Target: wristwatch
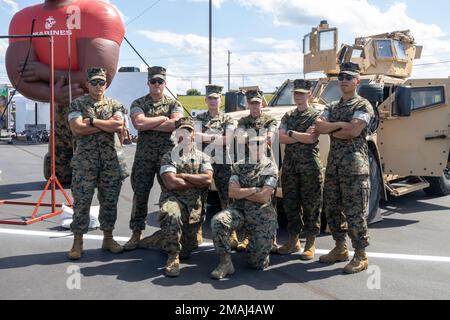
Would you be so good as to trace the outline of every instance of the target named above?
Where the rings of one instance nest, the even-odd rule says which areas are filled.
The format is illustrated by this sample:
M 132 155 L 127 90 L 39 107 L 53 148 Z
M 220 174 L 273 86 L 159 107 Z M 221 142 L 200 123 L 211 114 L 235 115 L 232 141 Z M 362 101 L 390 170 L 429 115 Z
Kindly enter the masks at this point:
M 292 137 L 293 131 L 291 130 L 288 131 L 288 136 L 291 137 Z
M 94 118 L 92 117 L 90 117 L 89 120 L 90 125 L 93 127 L 94 127 Z

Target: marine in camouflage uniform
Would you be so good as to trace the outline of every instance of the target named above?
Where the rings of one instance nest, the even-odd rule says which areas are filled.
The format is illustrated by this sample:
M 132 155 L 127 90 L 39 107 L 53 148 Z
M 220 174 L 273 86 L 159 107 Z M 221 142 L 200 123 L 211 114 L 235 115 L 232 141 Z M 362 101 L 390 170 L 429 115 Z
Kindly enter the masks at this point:
M 131 184 L 134 194 L 129 226 L 133 233 L 132 237 L 125 245 L 125 250 L 132 250 L 136 248 L 138 243 L 141 238 L 141 233 L 145 228 L 146 221 L 148 210 L 148 201 L 150 192 L 153 186 L 155 175 L 159 176 L 157 181 L 161 184 L 159 175 L 161 157 L 174 147 L 174 143 L 171 139 L 171 135 L 174 128 L 174 121 L 183 116 L 183 109 L 179 103 L 161 93 L 161 99 L 155 100 L 152 96 L 153 90 L 164 88 L 166 76 L 166 70 L 161 67 L 152 67 L 148 69 L 148 75 L 150 90 L 150 94 L 135 100 L 130 107 L 130 115 L 132 119 L 142 114 L 147 118 L 166 117 L 166 122 L 172 121 L 173 130 L 157 131 L 157 129 L 142 130 L 138 127 L 138 137 L 135 156 L 131 176 Z M 158 89 L 153 87 L 158 85 Z
M 278 174 L 278 168 L 274 161 L 265 155 L 266 143 L 264 137 L 253 137 L 249 140 L 251 156 L 232 165 L 232 175 L 230 179 L 230 188 L 236 189 L 236 195 L 233 202 L 223 211 L 216 214 L 211 221 L 214 246 L 220 258 L 220 262 L 217 268 L 211 274 L 212 278 L 219 279 L 235 272 L 231 259 L 230 234 L 232 230 L 245 229 L 249 236 L 249 242 L 247 250 L 249 263 L 253 268 L 261 270 L 268 267 L 270 260 L 269 256 L 272 248 L 272 242 L 278 228 L 277 215 L 272 203 L 272 197 L 277 186 Z M 259 151 L 257 159 L 251 155 Z M 257 147 L 264 150 L 255 151 Z
M 236 133 L 238 144 L 238 160 L 242 160 L 241 152 L 239 146 L 243 143 L 239 140 L 246 134 L 242 134 L 242 130 L 252 130 L 251 134 L 255 134 L 258 136 L 265 136 L 267 139 L 267 153 L 269 157 L 272 157 L 271 145 L 273 136 L 277 129 L 277 121 L 272 116 L 262 112 L 263 92 L 259 90 L 247 90 L 246 95 L 247 103 L 251 113 L 247 116 L 242 118 L 238 121 L 238 127 Z M 247 248 L 249 241 L 247 234 L 244 238 L 238 245 L 236 250 L 243 251 Z M 278 246 L 274 237 L 272 252 L 276 252 Z M 246 155 L 249 150 L 245 150 Z
M 335 101 L 326 107 L 320 119 L 338 128 L 330 132 L 330 149 L 327 164 L 323 194 L 324 201 L 323 206 L 331 232 L 336 243 L 336 247 L 327 255 L 321 257 L 319 262 L 328 263 L 337 261 L 348 260 L 348 251 L 346 245 L 346 234 L 350 236 L 355 252 L 353 259 L 343 270 L 347 273 L 353 273 L 361 271 L 367 268 L 368 262 L 365 249 L 369 244 L 367 225 L 365 214 L 368 209 L 368 205 L 370 189 L 368 151 L 367 137 L 369 125 L 374 113 L 371 104 L 365 99 L 356 94 L 356 86 L 359 82 L 359 66 L 352 63 L 342 64 L 339 79 L 340 83 L 346 82 L 348 86 L 354 85 L 353 96 L 346 100 Z M 358 136 L 344 138 L 338 135 L 349 131 L 349 124 L 354 126 L 359 125 L 363 128 Z
M 301 250 L 299 238 L 300 233 L 304 234 L 307 240 L 305 250 L 300 257 L 305 260 L 310 260 L 314 257 L 315 249 L 315 238 L 320 232 L 320 215 L 322 196 L 322 168 L 319 154 L 318 139 L 318 134 L 313 135 L 308 130 L 313 126 L 320 113 L 308 104 L 311 91 L 311 82 L 300 79 L 294 81 L 294 99 L 297 104 L 297 108 L 286 113 L 281 120 L 280 131 L 280 142 L 285 144 L 285 152 L 282 166 L 281 181 L 283 192 L 283 204 L 287 219 L 289 239 L 287 243 L 278 249 L 279 254 L 289 254 Z
M 89 213 L 93 196 L 96 188 L 98 192 L 98 198 L 100 205 L 100 212 L 99 216 L 100 228 L 105 233 L 102 248 L 115 253 L 123 252 L 123 248 L 114 241 L 112 235 L 117 216 L 117 204 L 123 180 L 129 175 L 125 160 L 125 156 L 117 133 L 123 128 L 123 106 L 118 102 L 103 95 L 97 97 L 91 93 L 99 85 L 106 90 L 106 70 L 101 68 L 89 68 L 88 75 L 90 94 L 76 99 L 71 103 L 68 118 L 72 129 L 77 135 L 77 147 L 72 159 L 73 177 L 71 190 L 74 200 L 74 212 L 71 230 L 75 234 L 74 246 L 68 256 L 72 259 L 80 258 L 82 250 L 82 235 L 87 232 L 90 219 Z M 104 128 L 108 124 L 108 129 Z
M 196 121 L 200 121 L 202 124 L 202 148 L 204 152 L 211 155 L 211 160 L 213 164 L 214 174 L 214 182 L 219 194 L 222 210 L 227 206 L 229 201 L 228 192 L 228 186 L 231 175 L 231 165 L 233 162 L 230 156 L 230 145 L 233 146 L 232 141 L 228 141 L 228 139 L 232 139 L 234 135 L 234 131 L 236 127 L 235 121 L 228 115 L 217 110 L 208 110 L 207 112 L 200 114 L 196 117 Z M 223 86 L 211 85 L 206 85 L 206 99 L 218 99 L 219 104 L 222 94 Z M 212 148 L 215 140 L 225 138 L 226 143 L 220 148 Z M 220 151 L 217 155 L 214 151 Z M 225 136 L 227 132 L 229 136 Z
M 200 150 L 196 149 L 193 140 L 194 125 L 192 120 L 183 117 L 177 123 L 177 136 L 182 135 L 183 142 L 179 143 L 175 148 L 164 155 L 161 161 L 160 174 L 163 180 L 162 189 L 159 202 L 160 208 L 159 220 L 161 229 L 151 236 L 141 241 L 140 247 L 144 247 L 146 243 L 151 242 L 157 233 L 158 247 L 168 253 L 168 257 L 165 272 L 169 276 L 179 276 L 179 258 L 188 258 L 191 252 L 196 248 L 197 232 L 203 221 L 205 200 L 212 177 L 213 171 L 210 158 Z M 192 179 L 197 180 L 195 184 Z

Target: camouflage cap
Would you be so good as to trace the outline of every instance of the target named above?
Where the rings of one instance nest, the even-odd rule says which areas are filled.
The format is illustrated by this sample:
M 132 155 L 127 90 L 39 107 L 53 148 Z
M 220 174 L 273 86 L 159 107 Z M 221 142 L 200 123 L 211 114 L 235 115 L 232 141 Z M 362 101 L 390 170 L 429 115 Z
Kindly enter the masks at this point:
M 166 80 L 166 69 L 162 67 L 158 66 L 154 66 L 149 68 L 148 69 L 148 80 L 159 78 L 163 80 Z
M 175 126 L 176 129 L 180 129 L 184 128 L 192 130 L 194 130 L 194 122 L 191 118 L 183 117 L 176 121 Z
M 206 86 L 206 97 L 218 98 L 221 97 L 223 88 L 223 86 L 209 84 L 207 85 Z
M 262 102 L 263 100 L 263 92 L 258 90 L 250 90 L 245 92 L 246 96 L 248 102 Z
M 94 68 L 89 68 L 87 71 L 87 77 L 88 81 L 96 79 L 100 79 L 105 80 L 107 79 L 106 74 L 107 73 L 106 69 L 99 67 L 92 67 Z
M 306 93 L 307 93 L 311 92 L 312 84 L 310 81 L 302 79 L 298 79 L 294 80 L 294 88 L 293 92 Z
M 351 75 L 355 77 L 359 77 L 361 72 L 359 65 L 351 62 L 347 62 L 340 65 L 340 73 L 343 74 L 347 74 Z

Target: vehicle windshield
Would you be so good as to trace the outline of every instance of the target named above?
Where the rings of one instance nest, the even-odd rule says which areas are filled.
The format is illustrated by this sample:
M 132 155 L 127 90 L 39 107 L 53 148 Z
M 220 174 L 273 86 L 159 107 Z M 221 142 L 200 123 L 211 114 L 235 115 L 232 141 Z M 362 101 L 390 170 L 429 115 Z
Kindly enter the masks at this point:
M 341 92 L 338 85 L 338 81 L 336 80 L 330 80 L 323 91 L 321 95 L 321 99 L 327 104 L 340 99 L 341 97 Z M 361 81 L 361 85 L 364 84 L 369 84 L 370 80 L 368 79 L 362 79 Z
M 278 95 L 274 97 L 270 104 L 272 106 L 270 107 L 284 106 L 288 106 L 295 105 L 294 99 L 293 96 L 293 91 L 292 93 L 294 86 L 293 81 L 289 81 L 289 82 L 282 90 Z M 313 86 L 312 89 L 313 91 L 315 87 L 317 83 L 318 82 L 314 80 L 310 80 Z

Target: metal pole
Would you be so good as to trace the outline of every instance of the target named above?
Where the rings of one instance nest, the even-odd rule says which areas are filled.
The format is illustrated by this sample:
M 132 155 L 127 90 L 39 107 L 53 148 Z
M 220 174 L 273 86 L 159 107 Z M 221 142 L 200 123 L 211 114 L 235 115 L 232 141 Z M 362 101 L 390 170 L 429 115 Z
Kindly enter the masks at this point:
M 209 84 L 213 83 L 212 82 L 212 0 L 209 0 Z
M 228 69 L 228 93 L 230 90 L 230 68 L 231 66 L 230 61 L 230 57 L 231 53 L 228 49 L 228 65 L 227 63 Z
M 52 208 L 52 212 L 56 212 L 56 178 L 55 165 L 56 167 L 55 160 L 55 107 L 54 100 L 55 96 L 54 87 L 54 38 L 52 35 L 49 39 L 50 43 L 50 97 L 51 127 L 50 136 L 51 142 L 50 140 L 51 146 L 51 185 L 52 189 L 51 196 L 52 200 L 51 202 Z

